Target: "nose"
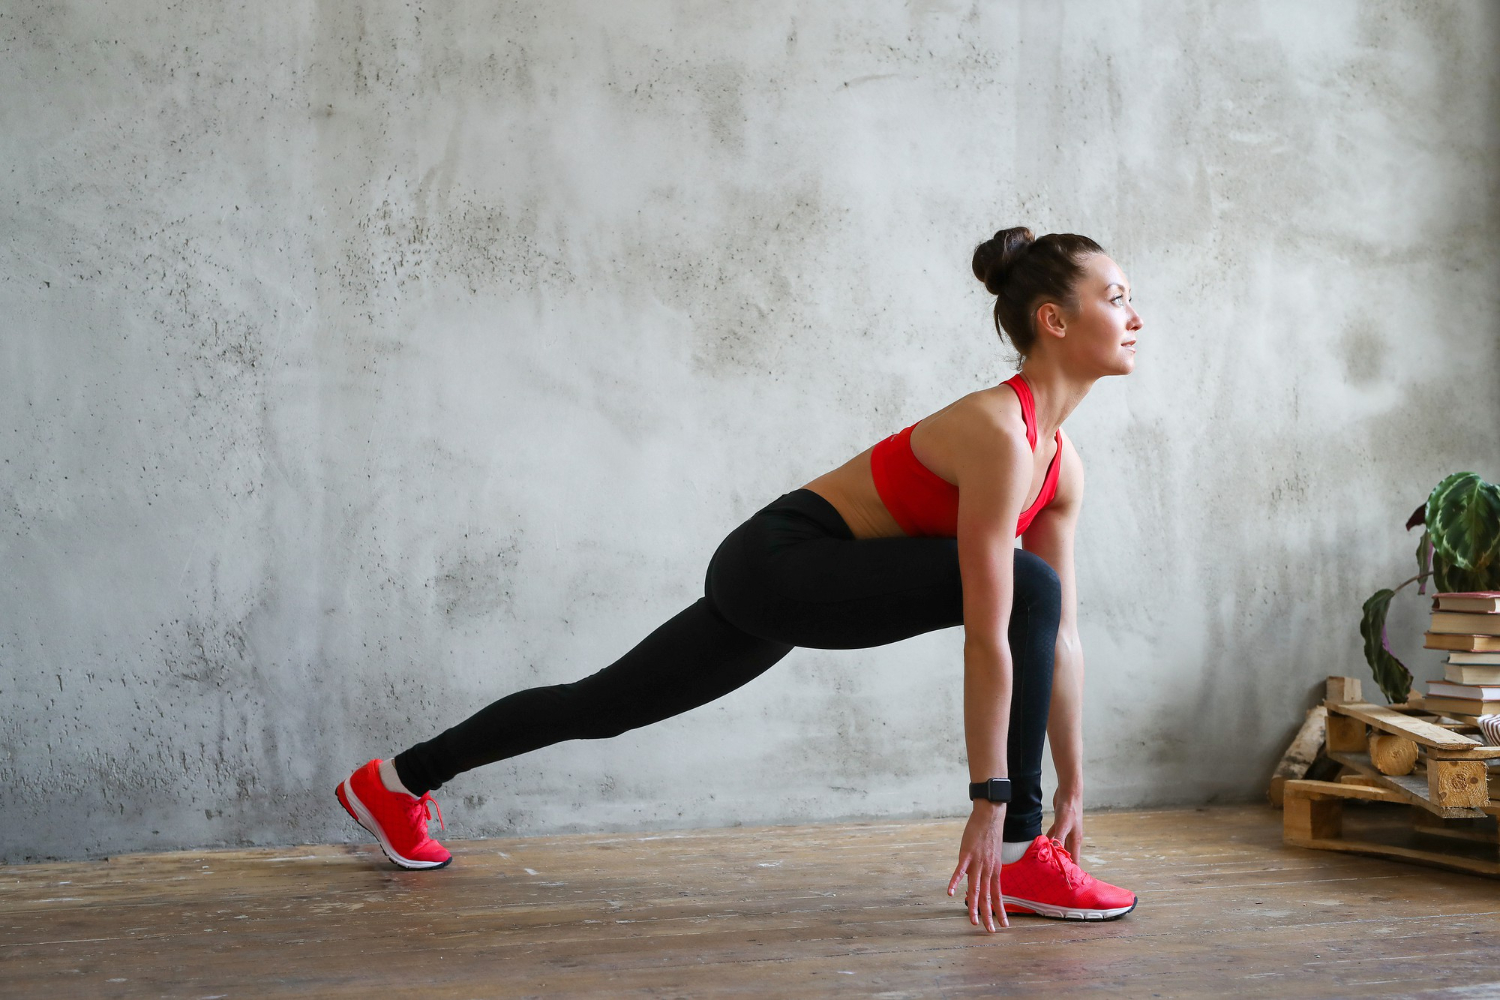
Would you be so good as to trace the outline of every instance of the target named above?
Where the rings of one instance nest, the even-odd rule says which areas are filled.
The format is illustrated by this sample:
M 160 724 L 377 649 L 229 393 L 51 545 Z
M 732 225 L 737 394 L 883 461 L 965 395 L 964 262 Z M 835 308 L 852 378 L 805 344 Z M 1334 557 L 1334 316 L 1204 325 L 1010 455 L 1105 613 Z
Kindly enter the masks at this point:
M 1133 332 L 1138 331 L 1143 328 L 1143 323 L 1139 315 L 1132 306 L 1130 310 L 1130 318 L 1127 324 L 1127 328 Z

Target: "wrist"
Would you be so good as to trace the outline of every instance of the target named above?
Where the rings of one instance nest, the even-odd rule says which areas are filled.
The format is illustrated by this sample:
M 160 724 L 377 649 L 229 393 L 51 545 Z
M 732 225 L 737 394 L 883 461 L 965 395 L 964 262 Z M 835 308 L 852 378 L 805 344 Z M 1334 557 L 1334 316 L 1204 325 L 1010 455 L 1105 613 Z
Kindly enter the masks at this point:
M 1083 797 L 1081 785 L 1073 786 L 1060 786 L 1055 790 L 1053 799 L 1055 807 L 1070 807 L 1081 808 Z

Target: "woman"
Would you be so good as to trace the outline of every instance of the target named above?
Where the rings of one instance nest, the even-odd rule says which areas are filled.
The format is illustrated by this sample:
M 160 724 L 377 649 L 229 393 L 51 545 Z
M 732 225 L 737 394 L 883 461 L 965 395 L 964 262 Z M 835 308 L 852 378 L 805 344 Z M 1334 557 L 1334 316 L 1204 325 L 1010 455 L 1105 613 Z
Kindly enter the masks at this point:
M 1135 894 L 1092 879 L 1072 863 L 1082 843 L 1081 658 L 1076 619 L 1072 545 L 1084 487 L 1082 463 L 1060 426 L 1101 376 L 1131 373 L 1139 321 L 1123 273 L 1093 240 L 1067 233 L 1034 238 L 1029 229 L 1013 227 L 977 247 L 972 270 L 996 298 L 994 321 L 1023 359 L 1022 371 L 1004 383 L 968 394 L 763 508 L 726 536 L 708 564 L 704 596 L 661 626 L 613 664 L 580 681 L 514 692 L 445 732 L 388 760 L 371 760 L 338 786 L 338 799 L 399 866 L 442 867 L 452 856 L 428 836 L 430 792 L 462 771 L 569 739 L 604 739 L 710 702 L 755 678 L 796 647 L 864 648 L 959 624 L 964 626 L 964 717 L 972 806 L 948 893 L 967 877 L 969 919 L 994 931 L 1013 912 L 1076 919 L 1111 919 L 1135 907 Z M 1058 778 L 1052 827 L 1042 836 L 1041 770 L 1044 739 L 1049 733 Z

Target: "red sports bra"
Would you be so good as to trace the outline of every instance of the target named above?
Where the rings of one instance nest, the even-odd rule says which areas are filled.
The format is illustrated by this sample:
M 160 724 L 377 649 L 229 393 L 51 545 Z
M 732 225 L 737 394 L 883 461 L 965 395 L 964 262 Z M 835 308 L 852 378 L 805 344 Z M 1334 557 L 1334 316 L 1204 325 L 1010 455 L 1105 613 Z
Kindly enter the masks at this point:
M 956 529 L 959 489 L 923 465 L 914 455 L 909 442 L 914 424 L 876 443 L 871 455 L 871 470 L 877 493 L 894 518 L 908 536 L 956 537 Z M 1055 497 L 1059 474 L 1058 459 L 1061 443 L 1060 429 L 1056 436 L 1057 450 L 1048 468 L 1038 497 L 1018 518 L 1016 534 L 1021 535 L 1040 511 Z M 1037 443 L 1036 419 L 1032 392 L 1021 374 L 1017 374 L 1003 383 L 1012 386 L 1020 401 L 1028 441 L 1034 453 Z

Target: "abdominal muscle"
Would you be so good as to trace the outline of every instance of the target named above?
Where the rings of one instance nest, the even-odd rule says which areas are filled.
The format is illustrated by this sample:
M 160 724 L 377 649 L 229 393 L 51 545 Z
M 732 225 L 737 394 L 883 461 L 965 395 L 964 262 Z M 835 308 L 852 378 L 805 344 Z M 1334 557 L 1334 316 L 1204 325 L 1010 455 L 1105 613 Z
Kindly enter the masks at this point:
M 872 446 L 841 466 L 814 479 L 802 487 L 818 494 L 834 506 L 848 525 L 856 539 L 891 537 L 902 537 L 905 533 L 881 500 L 875 488 L 871 468 Z

